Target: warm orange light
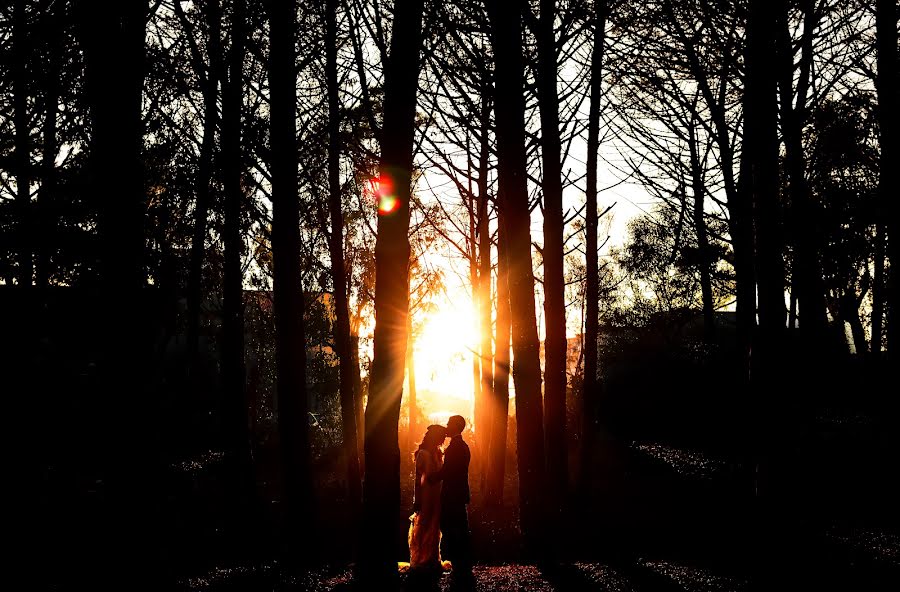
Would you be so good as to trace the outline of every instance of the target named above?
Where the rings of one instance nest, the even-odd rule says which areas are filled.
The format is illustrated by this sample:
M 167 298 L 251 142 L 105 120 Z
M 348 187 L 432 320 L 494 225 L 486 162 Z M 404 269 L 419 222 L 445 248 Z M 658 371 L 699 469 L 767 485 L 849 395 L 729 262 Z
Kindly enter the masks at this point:
M 433 423 L 446 423 L 448 416 L 458 414 L 471 418 L 474 394 L 472 363 L 473 349 L 477 349 L 479 341 L 476 326 L 477 319 L 467 294 L 459 293 L 441 300 L 432 311 L 426 314 L 421 330 L 416 337 L 414 355 L 417 378 L 417 403 L 421 411 Z

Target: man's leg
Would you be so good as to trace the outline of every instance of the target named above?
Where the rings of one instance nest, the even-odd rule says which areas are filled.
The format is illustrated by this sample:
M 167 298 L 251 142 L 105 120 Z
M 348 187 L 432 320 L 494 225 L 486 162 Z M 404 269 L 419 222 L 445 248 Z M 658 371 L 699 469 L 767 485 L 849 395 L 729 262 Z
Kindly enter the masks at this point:
M 454 577 L 464 579 L 471 578 L 472 570 L 471 545 L 468 525 L 467 510 L 465 504 L 442 509 L 442 519 L 441 523 L 444 543 L 444 558 L 450 560 L 453 566 Z

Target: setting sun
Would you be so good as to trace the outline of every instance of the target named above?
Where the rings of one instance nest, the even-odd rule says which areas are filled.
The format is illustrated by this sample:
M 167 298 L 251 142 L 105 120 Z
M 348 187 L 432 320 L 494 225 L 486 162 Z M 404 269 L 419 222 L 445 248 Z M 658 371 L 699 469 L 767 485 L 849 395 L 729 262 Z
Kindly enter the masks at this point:
M 434 423 L 446 422 L 448 415 L 460 414 L 471 419 L 473 400 L 472 356 L 477 344 L 476 316 L 469 299 L 462 293 L 459 298 L 449 298 L 440 304 L 438 309 L 429 313 L 420 334 L 416 338 L 414 349 L 414 360 L 417 378 L 417 401 L 422 413 Z

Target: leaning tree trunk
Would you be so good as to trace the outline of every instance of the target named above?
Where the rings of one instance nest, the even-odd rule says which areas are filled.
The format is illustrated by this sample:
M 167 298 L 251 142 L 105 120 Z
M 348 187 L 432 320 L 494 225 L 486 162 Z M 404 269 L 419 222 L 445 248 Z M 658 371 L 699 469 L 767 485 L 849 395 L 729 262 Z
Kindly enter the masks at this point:
M 304 308 L 301 281 L 301 250 L 299 229 L 298 160 L 296 133 L 296 83 L 297 75 L 295 50 L 296 4 L 294 0 L 272 0 L 269 4 L 270 41 L 269 76 L 271 90 L 270 123 L 273 215 L 272 228 L 273 288 L 276 341 L 276 393 L 287 506 L 287 545 L 298 549 L 301 541 L 292 540 L 310 531 L 312 491 L 309 455 L 308 406 L 306 386 Z
M 602 94 L 602 69 L 604 53 L 607 0 L 596 0 L 595 5 L 593 43 L 591 60 L 590 99 L 588 124 L 585 219 L 586 223 L 585 316 L 584 357 L 584 373 L 582 399 L 581 451 L 578 485 L 582 497 L 587 495 L 592 465 L 592 450 L 597 419 L 598 391 L 599 288 L 598 225 L 598 189 L 597 170 L 599 145 L 600 109 Z
M 346 463 L 348 490 L 352 508 L 355 514 L 361 501 L 361 480 L 359 464 L 355 407 L 354 402 L 358 394 L 354 392 L 358 376 L 358 369 L 352 361 L 348 295 L 343 247 L 343 221 L 340 176 L 340 116 L 339 87 L 337 69 L 337 0 L 328 0 L 325 8 L 326 42 L 326 66 L 329 115 L 328 125 L 329 141 L 328 168 L 329 192 L 329 203 L 331 230 L 329 238 L 329 247 L 334 294 L 335 313 L 334 338 L 339 364 L 340 395 L 343 449 Z
M 501 224 L 505 224 L 508 232 L 508 280 L 511 314 L 512 344 L 515 360 L 513 372 L 516 394 L 517 446 L 520 489 L 520 517 L 526 545 L 530 553 L 539 553 L 543 547 L 543 534 L 545 526 L 543 491 L 546 486 L 540 360 L 534 294 L 534 280 L 532 268 L 529 197 L 527 187 L 525 132 L 524 67 L 522 43 L 522 22 L 524 2 L 517 0 L 510 3 L 490 0 L 486 3 L 490 22 L 491 40 L 495 57 L 496 103 L 505 107 L 496 111 L 499 192 Z
M 228 455 L 232 476 L 235 481 L 235 501 L 242 507 L 253 499 L 253 475 L 245 384 L 243 292 L 242 254 L 243 242 L 241 218 L 244 193 L 242 186 L 243 160 L 241 154 L 241 136 L 243 96 L 243 69 L 246 33 L 244 0 L 235 0 L 232 12 L 231 45 L 229 52 L 229 76 L 222 97 L 222 180 L 225 196 L 223 230 L 223 307 L 221 373 L 224 399 L 229 435 Z M 200 178 L 200 192 L 208 191 L 209 179 Z
M 403 387 L 405 354 L 407 341 L 409 239 L 408 232 L 416 99 L 422 42 L 423 0 L 396 0 L 389 61 L 385 66 L 384 109 L 381 150 L 378 229 L 375 248 L 376 266 L 374 351 L 365 417 L 365 459 L 366 471 L 363 490 L 362 546 L 359 567 L 361 580 L 372 587 L 394 585 L 397 579 L 395 550 L 398 542 L 397 520 L 400 502 L 400 464 L 398 442 L 398 426 Z
M 542 183 L 544 206 L 543 284 L 546 334 L 545 338 L 544 407 L 547 471 L 550 481 L 548 491 L 551 495 L 554 507 L 558 510 L 566 491 L 568 478 L 567 446 L 565 433 L 566 415 L 566 372 L 567 350 L 566 332 L 562 195 L 561 146 L 559 130 L 559 101 L 557 89 L 557 56 L 554 31 L 554 22 L 556 11 L 556 0 L 541 0 L 540 17 L 537 27 L 538 57 L 538 94 L 541 124 L 541 147 L 543 171 Z
M 876 6 L 877 80 L 880 155 L 879 202 L 880 211 L 887 215 L 888 256 L 890 263 L 888 297 L 887 305 L 888 311 L 888 354 L 891 359 L 897 358 L 889 352 L 894 348 L 900 348 L 900 272 L 900 239 L 900 219 L 896 205 L 898 186 L 898 163 L 900 156 L 896 107 L 900 99 L 897 86 L 897 45 L 898 41 L 897 24 L 897 8 L 895 0 L 877 0 Z
M 26 27 L 25 0 L 15 0 L 13 8 L 12 34 L 14 52 L 12 61 L 13 117 L 15 130 L 14 155 L 16 182 L 16 208 L 19 219 L 18 246 L 18 285 L 28 287 L 33 284 L 32 219 L 30 190 L 31 180 L 30 172 L 31 150 L 30 126 L 28 108 L 29 79 L 26 65 L 28 60 L 29 50 L 27 46 L 29 37 Z

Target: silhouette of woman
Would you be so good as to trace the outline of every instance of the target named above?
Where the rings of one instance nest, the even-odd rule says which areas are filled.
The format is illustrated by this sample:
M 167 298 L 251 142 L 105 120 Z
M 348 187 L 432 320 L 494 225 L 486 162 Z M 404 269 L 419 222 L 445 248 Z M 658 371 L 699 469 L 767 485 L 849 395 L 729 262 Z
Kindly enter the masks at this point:
M 419 571 L 438 571 L 442 569 L 440 557 L 440 511 L 441 481 L 430 482 L 427 477 L 439 471 L 443 463 L 443 454 L 440 448 L 446 437 L 447 430 L 444 426 L 431 425 L 427 429 L 422 441 L 415 454 L 416 467 L 414 493 L 414 513 L 410 518 L 411 524 L 408 536 L 410 556 L 410 568 Z

